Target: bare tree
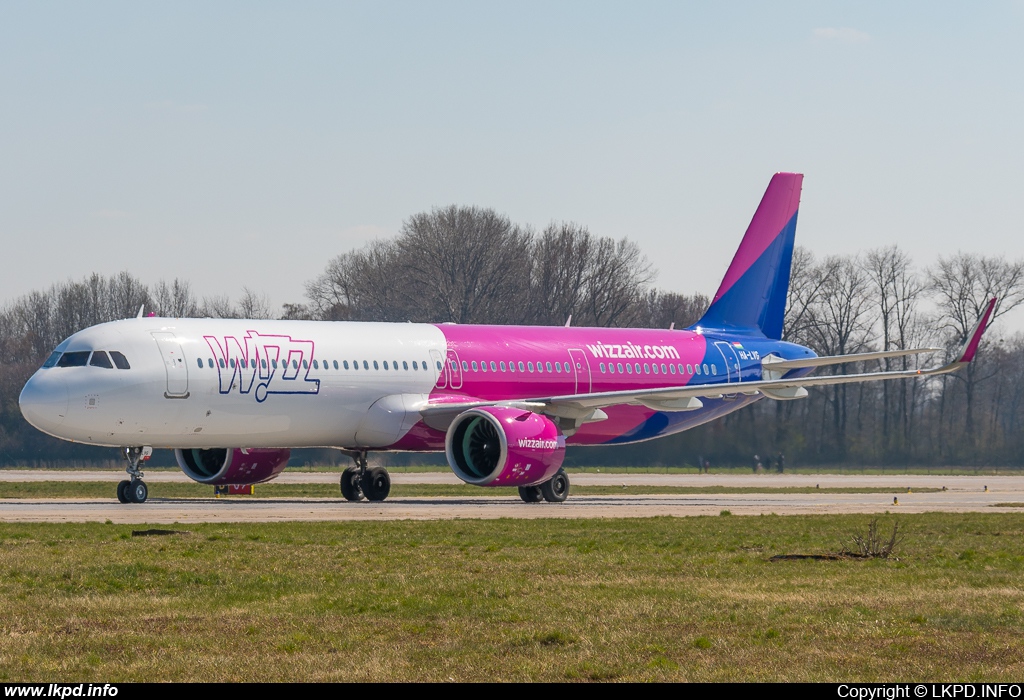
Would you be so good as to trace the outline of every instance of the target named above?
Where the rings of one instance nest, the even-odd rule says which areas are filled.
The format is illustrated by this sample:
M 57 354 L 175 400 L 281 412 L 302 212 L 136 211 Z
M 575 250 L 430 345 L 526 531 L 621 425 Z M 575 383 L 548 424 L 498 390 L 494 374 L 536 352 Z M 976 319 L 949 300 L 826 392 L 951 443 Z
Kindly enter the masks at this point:
M 243 294 L 238 306 L 238 311 L 239 317 L 247 319 L 269 319 L 274 318 L 269 299 L 266 294 L 256 292 L 247 287 L 243 287 Z

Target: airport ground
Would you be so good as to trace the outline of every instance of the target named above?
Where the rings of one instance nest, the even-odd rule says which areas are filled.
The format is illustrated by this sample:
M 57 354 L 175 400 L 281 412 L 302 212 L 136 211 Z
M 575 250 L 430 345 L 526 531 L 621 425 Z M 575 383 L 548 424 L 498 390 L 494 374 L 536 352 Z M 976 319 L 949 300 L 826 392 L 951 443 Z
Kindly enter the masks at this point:
M 473 518 L 559 519 L 715 515 L 726 509 L 734 515 L 923 512 L 1012 512 L 1024 508 L 1024 475 L 997 476 L 898 474 L 723 474 L 571 472 L 573 491 L 565 504 L 524 504 L 513 489 L 484 489 L 465 485 L 449 472 L 395 472 L 392 476 L 393 494 L 381 503 L 348 503 L 339 496 L 337 471 L 287 472 L 270 484 L 257 486 L 257 497 L 239 496 L 213 498 L 212 487 L 194 484 L 179 471 L 163 470 L 147 473 L 151 499 L 143 505 L 120 505 L 113 496 L 114 486 L 123 474 L 114 471 L 0 470 L 0 522 L 87 522 L 150 523 L 326 521 L 335 520 L 419 520 Z
M 565 504 L 523 504 L 513 494 L 466 487 L 444 472 L 394 471 L 394 496 L 383 503 L 346 503 L 337 494 L 337 472 L 290 472 L 252 497 L 215 498 L 174 471 L 151 470 L 152 499 L 143 505 L 121 505 L 107 493 L 122 476 L 117 472 L 0 470 L 0 494 L 14 488 L 55 489 L 60 495 L 0 498 L 0 680 L 394 681 L 579 680 L 801 681 L 1020 680 L 1024 664 L 1024 476 L 573 473 L 574 493 Z M 898 542 L 891 558 L 849 556 L 874 520 L 883 546 L 896 525 Z M 403 495 L 403 489 L 447 490 L 464 489 L 465 495 Z

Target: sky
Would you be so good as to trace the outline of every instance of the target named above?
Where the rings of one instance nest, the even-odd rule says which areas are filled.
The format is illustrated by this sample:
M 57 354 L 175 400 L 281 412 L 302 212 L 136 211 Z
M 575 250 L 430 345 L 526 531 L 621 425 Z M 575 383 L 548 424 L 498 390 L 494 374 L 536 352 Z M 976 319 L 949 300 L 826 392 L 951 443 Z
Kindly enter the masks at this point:
M 198 295 L 241 296 L 243 286 L 266 294 L 274 305 L 304 301 L 304 286 L 336 255 L 397 233 L 409 215 L 452 204 L 489 207 L 537 230 L 554 221 L 575 221 L 598 235 L 636 241 L 658 271 L 657 287 L 683 293 L 714 293 L 772 173 L 789 170 L 806 174 L 796 241 L 821 257 L 898 244 L 922 267 L 957 251 L 1024 259 L 1024 1 L 954 2 L 504 2 L 23 2 L 6 0 L 0 4 L 0 233 L 6 263 L 0 279 L 0 304 L 63 280 L 127 270 L 148 282 L 186 278 Z

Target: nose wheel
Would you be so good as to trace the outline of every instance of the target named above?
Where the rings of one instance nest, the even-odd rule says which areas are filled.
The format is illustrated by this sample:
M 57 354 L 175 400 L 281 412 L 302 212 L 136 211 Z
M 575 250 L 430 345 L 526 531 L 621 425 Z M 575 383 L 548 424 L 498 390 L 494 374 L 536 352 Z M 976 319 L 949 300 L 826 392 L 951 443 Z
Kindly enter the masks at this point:
M 117 487 L 117 498 L 120 503 L 144 503 L 148 497 L 148 487 L 142 479 L 144 475 L 139 467 L 140 463 L 148 460 L 152 453 L 152 448 L 147 446 L 122 448 L 122 453 L 128 464 L 126 470 L 131 480 L 122 480 Z

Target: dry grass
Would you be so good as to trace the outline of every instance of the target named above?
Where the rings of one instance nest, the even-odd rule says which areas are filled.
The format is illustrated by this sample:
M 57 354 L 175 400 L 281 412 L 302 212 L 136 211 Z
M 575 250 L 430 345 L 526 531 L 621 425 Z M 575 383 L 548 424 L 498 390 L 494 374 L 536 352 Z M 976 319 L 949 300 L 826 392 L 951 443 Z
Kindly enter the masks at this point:
M 1024 521 L 1016 514 L 901 515 L 900 560 L 772 561 L 774 554 L 835 552 L 835 544 L 868 527 L 868 516 L 650 519 L 602 521 L 494 521 L 189 525 L 185 535 L 131 537 L 132 525 L 0 525 L 0 680 L 253 680 L 695 680 L 1014 680 L 1024 673 L 1024 536 Z

